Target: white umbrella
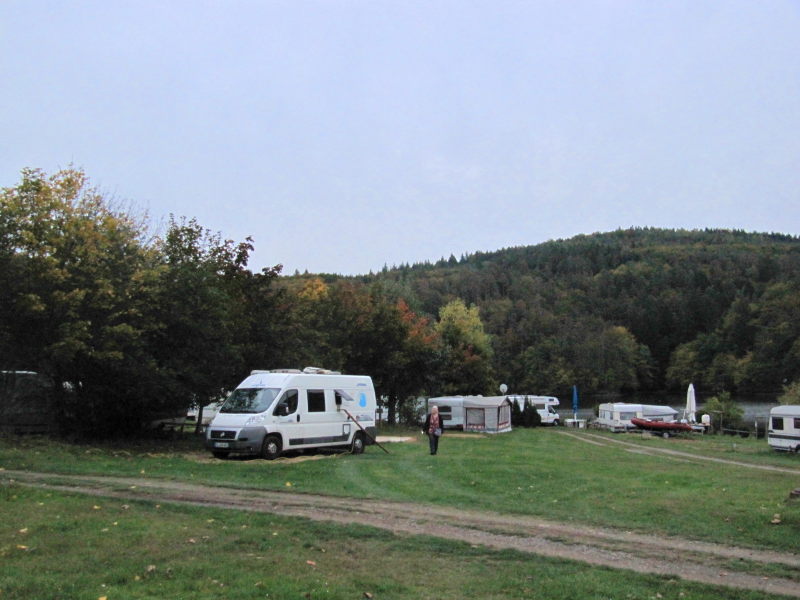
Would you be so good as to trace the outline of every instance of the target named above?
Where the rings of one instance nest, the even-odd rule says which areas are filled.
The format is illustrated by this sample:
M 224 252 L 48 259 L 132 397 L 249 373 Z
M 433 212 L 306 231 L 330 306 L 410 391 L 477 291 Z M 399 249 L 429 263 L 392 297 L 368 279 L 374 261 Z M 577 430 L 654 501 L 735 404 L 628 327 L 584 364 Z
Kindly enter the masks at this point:
M 696 410 L 696 401 L 694 385 L 691 382 L 688 387 L 687 394 L 687 399 L 685 412 L 685 416 L 687 420 L 691 423 L 695 422 L 696 418 L 695 414 Z

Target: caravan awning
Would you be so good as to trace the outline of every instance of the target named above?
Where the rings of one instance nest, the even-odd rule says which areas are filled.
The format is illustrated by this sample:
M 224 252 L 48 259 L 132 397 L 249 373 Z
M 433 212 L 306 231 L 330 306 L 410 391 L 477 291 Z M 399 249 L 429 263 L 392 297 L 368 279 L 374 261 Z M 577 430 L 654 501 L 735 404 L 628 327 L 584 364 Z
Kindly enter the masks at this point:
M 478 396 L 474 397 L 465 397 L 462 405 L 466 408 L 485 408 L 498 407 L 506 403 L 510 404 L 510 402 L 506 396 L 483 397 Z

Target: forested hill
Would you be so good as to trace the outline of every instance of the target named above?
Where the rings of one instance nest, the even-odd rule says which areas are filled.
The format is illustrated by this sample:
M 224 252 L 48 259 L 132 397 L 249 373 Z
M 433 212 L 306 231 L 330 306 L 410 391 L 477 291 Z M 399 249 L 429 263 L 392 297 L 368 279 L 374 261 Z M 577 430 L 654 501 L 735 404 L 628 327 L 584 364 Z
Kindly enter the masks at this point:
M 592 391 L 681 388 L 691 381 L 707 389 L 746 392 L 777 390 L 800 374 L 800 239 L 791 236 L 720 230 L 693 231 L 653 229 L 630 229 L 489 252 L 425 264 L 394 268 L 362 278 L 364 282 L 382 281 L 385 291 L 404 299 L 415 311 L 436 316 L 443 305 L 456 298 L 477 306 L 486 331 L 492 335 L 495 376 L 519 390 L 562 392 L 577 381 Z

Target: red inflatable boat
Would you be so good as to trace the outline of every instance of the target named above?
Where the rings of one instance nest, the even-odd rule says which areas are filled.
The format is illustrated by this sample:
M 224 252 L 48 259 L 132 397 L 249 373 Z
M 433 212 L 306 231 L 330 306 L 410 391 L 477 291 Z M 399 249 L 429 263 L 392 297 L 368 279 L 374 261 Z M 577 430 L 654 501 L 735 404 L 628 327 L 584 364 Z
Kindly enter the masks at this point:
M 695 430 L 689 423 L 672 422 L 654 421 L 646 419 L 636 418 L 632 418 L 630 423 L 641 429 L 668 435 L 673 433 L 686 432 L 691 432 Z

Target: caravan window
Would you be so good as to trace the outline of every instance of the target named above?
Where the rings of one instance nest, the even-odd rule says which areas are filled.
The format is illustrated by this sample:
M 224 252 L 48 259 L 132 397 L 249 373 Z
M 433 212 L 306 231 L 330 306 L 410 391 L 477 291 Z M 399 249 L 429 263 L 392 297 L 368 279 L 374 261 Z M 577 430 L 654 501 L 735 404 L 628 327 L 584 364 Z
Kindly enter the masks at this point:
M 324 390 L 308 390 L 307 394 L 308 412 L 325 412 L 325 395 Z
M 800 429 L 800 418 L 796 417 L 794 419 L 794 429 Z
M 636 417 L 636 413 L 634 412 L 621 412 L 620 415 L 620 420 L 629 420 Z
M 468 426 L 479 428 L 485 428 L 485 413 L 484 409 L 480 408 L 467 408 L 465 412 L 466 412 L 466 422 Z
M 772 421 L 771 429 L 775 430 L 783 430 L 784 428 L 783 418 L 781 417 L 772 417 L 771 421 Z
M 246 389 L 239 388 L 235 390 L 226 400 L 220 410 L 221 413 L 240 413 L 238 414 L 261 413 L 268 409 L 271 404 L 280 390 L 276 388 L 268 388 Z

